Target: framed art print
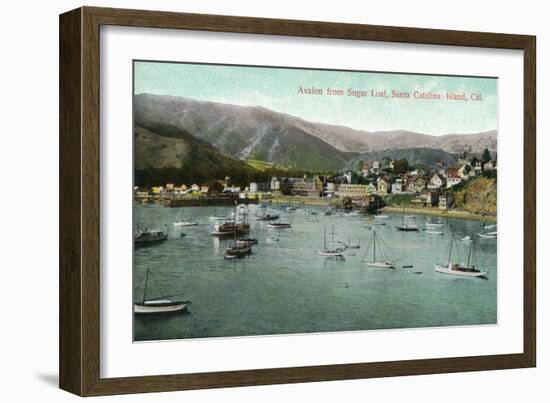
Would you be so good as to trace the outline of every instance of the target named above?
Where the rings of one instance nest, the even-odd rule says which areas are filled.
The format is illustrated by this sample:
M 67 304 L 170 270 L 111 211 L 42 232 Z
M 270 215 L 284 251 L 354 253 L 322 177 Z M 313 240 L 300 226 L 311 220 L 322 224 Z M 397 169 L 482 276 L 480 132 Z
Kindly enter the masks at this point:
M 81 396 L 528 367 L 535 363 L 535 38 L 530 36 L 82 7 L 60 16 L 60 212 L 60 387 Z M 510 184 L 522 190 L 509 197 Z

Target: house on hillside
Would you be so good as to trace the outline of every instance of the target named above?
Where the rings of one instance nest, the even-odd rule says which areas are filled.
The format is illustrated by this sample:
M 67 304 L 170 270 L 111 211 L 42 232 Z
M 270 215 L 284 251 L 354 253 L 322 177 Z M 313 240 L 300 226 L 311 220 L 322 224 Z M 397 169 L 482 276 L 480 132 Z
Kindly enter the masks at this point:
M 417 175 L 419 176 L 412 176 L 407 185 L 407 191 L 412 193 L 416 193 L 420 192 L 424 189 L 426 188 L 426 181 L 424 177 Z
M 378 195 L 383 196 L 388 194 L 389 180 L 387 180 L 382 177 L 379 177 L 377 181 L 377 191 Z
M 483 165 L 483 170 L 486 171 L 491 171 L 495 169 L 496 169 L 496 161 L 492 160 L 487 162 Z
M 446 187 L 449 188 L 456 185 L 461 182 L 462 182 L 462 178 L 459 174 L 459 169 L 457 168 L 449 168 L 447 177 L 446 179 L 447 183 Z
M 428 189 L 439 189 L 445 186 L 446 180 L 443 176 L 437 173 L 434 173 L 431 177 L 429 182 L 427 186 Z
M 397 178 L 395 182 L 393 183 L 392 184 L 391 189 L 391 193 L 394 194 L 398 194 L 403 193 L 403 181 L 401 178 Z
M 369 173 L 369 167 L 368 163 L 365 162 L 363 165 L 361 173 L 363 177 L 368 177 Z

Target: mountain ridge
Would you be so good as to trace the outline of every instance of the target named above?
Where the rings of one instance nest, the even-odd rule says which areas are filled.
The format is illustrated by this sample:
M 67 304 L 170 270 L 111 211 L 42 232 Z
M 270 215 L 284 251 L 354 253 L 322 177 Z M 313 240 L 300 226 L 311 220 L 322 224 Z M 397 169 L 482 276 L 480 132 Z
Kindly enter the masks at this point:
M 261 106 L 244 106 L 162 95 L 140 94 L 134 96 L 134 120 L 136 125 L 177 128 L 195 138 L 213 146 L 222 154 L 235 160 L 253 159 L 288 167 L 318 172 L 339 171 L 349 166 L 350 161 L 377 154 L 399 159 L 404 155 L 421 155 L 420 162 L 431 166 L 430 158 L 437 158 L 450 163 L 454 158 L 449 155 L 466 151 L 479 155 L 485 147 L 494 152 L 496 148 L 497 131 L 482 132 L 468 135 L 451 134 L 443 136 L 435 136 L 403 130 L 395 130 L 379 132 L 368 132 L 343 126 L 312 122 L 288 114 L 276 112 Z M 412 149 L 433 150 L 413 152 Z M 156 134 L 166 135 L 165 129 Z

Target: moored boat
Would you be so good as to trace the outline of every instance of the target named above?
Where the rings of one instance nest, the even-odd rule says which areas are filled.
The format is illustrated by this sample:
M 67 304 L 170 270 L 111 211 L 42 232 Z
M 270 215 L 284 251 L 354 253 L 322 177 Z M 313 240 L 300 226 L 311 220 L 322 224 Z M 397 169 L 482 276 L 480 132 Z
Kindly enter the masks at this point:
M 366 262 L 369 267 L 378 268 L 395 268 L 395 264 L 392 252 L 390 248 L 380 237 L 373 229 L 373 235 L 371 243 L 367 247 L 367 251 L 365 255 L 361 261 Z M 372 245 L 372 248 L 369 247 Z
M 246 223 L 237 223 L 234 221 L 225 221 L 223 222 L 216 222 L 211 232 L 212 235 L 219 236 L 224 236 L 233 235 L 235 231 L 238 235 L 248 233 L 250 228 L 250 225 Z
M 247 238 L 243 238 L 241 239 L 237 239 L 236 241 L 236 245 L 239 246 L 252 246 L 258 244 L 258 240 L 257 239 Z
M 142 230 L 139 229 L 135 232 L 134 237 L 134 248 L 144 247 L 148 246 L 155 245 L 162 243 L 168 239 L 168 235 L 164 231 L 157 229 L 153 230 L 149 230 L 146 228 Z
M 402 224 L 395 227 L 399 231 L 408 231 L 406 232 L 419 231 L 419 228 L 420 229 L 417 224 L 409 222 L 406 218 L 404 205 L 403 203 L 402 220 Z
M 270 213 L 256 216 L 256 220 L 261 221 L 267 221 L 276 220 L 280 218 L 280 216 L 276 214 L 268 214 Z
M 231 246 L 226 249 L 225 255 L 225 259 L 229 259 L 242 258 L 252 253 L 252 246 L 250 245 L 239 245 L 235 244 L 234 246 Z
M 478 233 L 478 235 L 480 238 L 491 239 L 497 239 L 497 232 L 487 232 L 485 233 Z
M 149 300 L 147 296 L 149 284 L 150 271 L 148 268 L 146 272 L 144 290 L 142 300 L 134 303 L 134 310 L 135 314 L 164 314 L 181 312 L 186 311 L 191 302 L 190 300 L 172 300 L 171 298 L 178 295 L 168 296 L 163 296 Z
M 476 268 L 474 242 L 471 242 L 468 251 L 466 262 L 459 262 L 459 257 L 458 247 L 453 249 L 454 243 L 454 237 L 451 237 L 448 248 L 443 259 L 443 262 L 434 264 L 434 268 L 435 272 L 456 276 L 488 279 L 488 272 L 480 270 Z M 453 251 L 456 250 L 457 258 L 453 257 Z
M 184 209 L 182 208 L 180 212 L 180 215 L 178 219 L 172 224 L 175 226 L 195 226 L 199 224 L 197 222 L 187 221 L 186 221 L 183 216 Z
M 341 245 L 332 247 L 327 246 L 327 241 L 326 224 L 324 227 L 324 246 L 322 250 L 317 253 L 321 256 L 328 257 L 343 257 L 346 249 L 346 247 Z M 334 228 L 333 226 L 332 235 L 333 237 L 335 233 Z M 334 240 L 331 241 L 334 242 Z
M 291 223 L 281 222 L 271 222 L 266 226 L 269 228 L 283 229 L 284 228 L 291 228 Z

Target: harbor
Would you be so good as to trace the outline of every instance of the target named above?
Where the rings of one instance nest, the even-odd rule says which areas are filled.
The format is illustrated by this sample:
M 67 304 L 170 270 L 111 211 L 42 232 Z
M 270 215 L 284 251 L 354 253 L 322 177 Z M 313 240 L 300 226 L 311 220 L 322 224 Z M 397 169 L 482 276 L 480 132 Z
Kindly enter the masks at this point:
M 356 210 L 337 209 L 330 206 L 315 206 L 298 203 L 284 204 L 280 202 L 261 205 L 191 207 L 171 208 L 158 204 L 134 205 L 135 225 L 164 232 L 166 239 L 146 247 L 135 248 L 134 257 L 134 302 L 141 302 L 147 277 L 155 278 L 147 293 L 150 298 L 183 294 L 180 299 L 193 302 L 186 311 L 162 315 L 135 315 L 135 341 L 306 333 L 495 324 L 497 320 L 496 228 L 493 224 L 473 219 L 431 216 L 397 209 L 379 214 L 363 214 Z M 465 259 L 472 250 L 471 243 L 475 241 L 476 267 L 487 273 L 486 278 L 471 278 L 435 271 L 436 265 L 452 265 L 445 260 L 451 238 L 457 258 Z M 217 236 L 212 231 L 223 217 L 247 223 L 246 231 Z M 406 220 L 419 228 L 414 231 L 398 231 Z M 239 255 L 238 240 L 246 252 Z M 226 258 L 231 249 L 236 258 Z M 190 221 L 195 225 L 173 225 Z

